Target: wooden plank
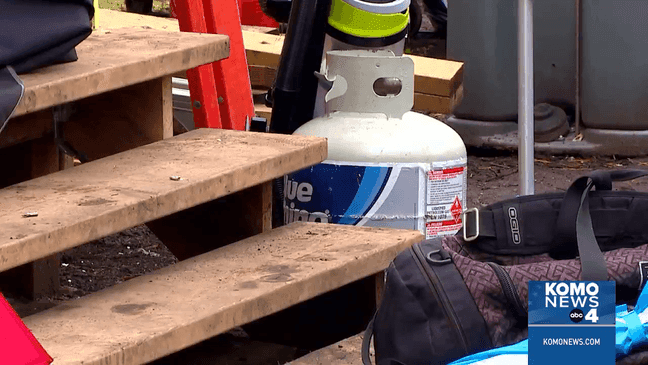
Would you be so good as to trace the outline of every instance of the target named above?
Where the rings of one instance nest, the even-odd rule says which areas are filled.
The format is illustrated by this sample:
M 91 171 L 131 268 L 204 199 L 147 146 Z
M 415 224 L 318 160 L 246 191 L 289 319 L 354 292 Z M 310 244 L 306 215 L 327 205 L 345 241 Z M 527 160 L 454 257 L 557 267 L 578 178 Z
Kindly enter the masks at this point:
M 74 103 L 75 112 L 64 125 L 66 140 L 78 150 L 87 155 L 90 160 L 94 160 L 173 136 L 173 114 L 171 81 L 170 77 L 163 77 L 91 97 Z
M 361 355 L 362 343 L 364 334 L 358 334 L 358 335 L 351 337 L 319 350 L 310 353 L 296 360 L 287 363 L 286 365 L 362 365 L 362 359 Z M 374 357 L 371 353 L 372 363 L 375 363 Z
M 171 18 L 143 15 L 121 11 L 105 9 L 95 9 L 95 12 L 99 15 L 99 19 L 97 23 L 97 28 L 102 30 L 126 28 L 134 27 L 139 28 L 147 27 L 158 30 L 174 32 L 179 32 L 179 27 L 177 19 Z
M 260 187 L 261 191 L 260 203 L 261 207 L 260 211 L 261 221 L 260 227 L 263 233 L 272 230 L 273 193 L 273 185 L 272 181 L 263 183 Z
M 415 65 L 415 91 L 419 93 L 424 94 L 452 97 L 463 81 L 463 63 L 451 60 L 439 59 L 410 55 Z M 278 67 L 283 44 L 284 36 L 248 30 L 244 26 L 243 35 L 248 64 L 258 66 L 264 66 L 272 68 Z M 102 16 L 102 22 L 106 22 L 107 27 L 116 28 L 126 26 L 151 27 L 155 29 L 170 31 L 179 31 L 176 19 L 162 19 L 155 17 L 138 15 L 113 11 L 108 14 Z
M 243 34 L 247 57 L 249 65 L 263 66 L 277 68 L 280 60 L 284 39 L 284 35 L 276 35 L 251 32 L 244 32 Z
M 425 94 L 452 97 L 457 91 L 463 81 L 463 63 L 455 61 L 418 56 L 412 55 L 408 55 L 414 62 L 414 70 L 415 74 L 414 85 L 415 92 Z
M 59 270 L 60 262 L 59 257 L 55 254 L 15 268 L 6 272 L 0 273 L 0 288 L 4 293 L 16 296 L 21 296 L 32 300 L 44 296 L 55 295 L 59 288 Z M 14 183 L 47 175 L 66 167 L 68 160 L 60 151 L 56 145 L 53 136 L 51 136 L 36 139 L 23 144 L 21 155 L 7 156 L 10 161 L 21 161 L 19 165 L 4 169 L 4 171 L 20 172 L 6 175 L 13 175 Z M 16 149 L 8 149 L 11 151 Z
M 255 113 L 257 116 L 265 118 L 269 123 L 271 119 L 272 109 L 272 108 L 268 107 L 264 104 L 259 103 L 255 103 Z
M 24 266 L 26 271 L 19 281 L 27 285 L 19 289 L 29 298 L 34 298 L 45 295 L 50 296 L 56 294 L 60 288 L 59 277 L 60 258 L 57 254 L 53 254 L 41 259 L 37 260 Z M 61 170 L 61 162 L 65 163 L 67 159 L 62 154 L 51 135 L 49 138 L 43 138 L 35 140 L 31 142 L 31 178 L 38 178 Z
M 96 293 L 23 319 L 27 325 L 54 360 L 54 364 L 141 364 L 159 358 L 236 327 L 263 317 L 383 270 L 400 251 L 424 238 L 418 231 L 348 226 L 316 223 L 296 223 L 238 242 Z
M 262 26 L 261 26 L 242 25 L 241 27 L 244 31 L 261 33 L 270 34 L 277 34 L 279 30 L 278 28 Z
M 413 110 L 425 112 L 430 112 L 447 114 L 452 113 L 455 107 L 461 102 L 463 95 L 463 86 L 460 86 L 453 98 L 433 95 L 415 93 Z M 259 102 L 255 102 L 255 111 L 256 115 L 263 117 L 270 121 L 272 110 L 272 108 L 268 107 L 264 104 Z
M 384 271 L 381 271 L 375 275 L 375 284 L 376 288 L 375 289 L 376 303 L 380 304 L 382 300 L 384 292 L 386 281 L 386 276 Z
M 463 97 L 463 87 L 461 84 L 455 94 L 451 97 L 445 97 L 419 93 L 415 93 L 414 98 L 414 105 L 413 109 L 427 112 L 431 112 L 449 114 L 454 111 L 455 107 L 459 105 Z
M 17 107 L 15 116 L 21 115 L 64 103 L 151 80 L 228 57 L 229 45 L 227 36 L 221 35 L 175 32 L 130 28 L 96 32 L 76 47 L 79 59 L 75 62 L 51 66 L 20 76 L 25 85 L 25 95 Z
M 152 231 L 179 260 L 184 260 L 255 235 L 271 229 L 271 199 L 272 195 L 271 182 L 267 182 L 185 210 L 167 216 L 146 224 Z M 210 237 L 209 241 L 204 239 Z
M 155 140 L 167 139 L 174 136 L 174 117 L 173 104 L 172 79 L 169 75 L 150 82 L 155 86 L 156 93 L 152 93 L 150 89 L 147 100 L 149 103 L 146 108 L 140 104 L 137 106 L 137 110 L 142 113 L 139 117 L 140 121 L 145 118 L 148 122 L 148 133 L 149 137 Z M 151 113 L 151 109 L 156 111 L 156 114 Z
M 276 68 L 265 66 L 248 65 L 248 69 L 252 88 L 259 88 L 270 89 L 273 85 L 276 75 Z
M 8 269 L 158 218 L 213 200 L 321 162 L 327 157 L 327 142 L 323 138 L 211 129 L 199 129 L 180 135 L 46 176 L 28 181 L 0 190 L 0 271 Z M 37 217 L 23 218 L 23 212 L 39 212 Z M 171 181 L 170 176 L 181 176 L 183 180 Z
M 452 96 L 461 84 L 463 76 L 463 63 L 449 60 L 438 59 L 409 55 L 413 59 L 415 68 L 415 92 L 426 94 L 444 96 Z M 280 57 L 283 45 L 284 36 L 250 32 L 244 32 L 244 41 L 247 52 L 248 60 L 248 64 L 257 66 L 278 67 Z
M 115 29 L 133 27 L 149 27 L 153 29 L 177 32 L 179 31 L 178 21 L 173 18 L 160 17 L 147 15 L 143 15 L 121 11 L 105 9 L 95 9 L 95 14 L 98 14 L 99 18 L 97 25 L 98 29 Z M 242 25 L 241 28 L 245 31 L 264 33 L 269 33 L 276 32 L 277 28 L 258 26 L 254 26 Z
M 8 122 L 6 128 L 2 133 L 2 137 L 0 139 L 0 148 L 4 148 L 17 145 L 17 144 L 44 137 L 53 133 L 53 122 L 51 110 L 44 110 L 42 111 L 33 113 L 17 117 L 12 117 Z

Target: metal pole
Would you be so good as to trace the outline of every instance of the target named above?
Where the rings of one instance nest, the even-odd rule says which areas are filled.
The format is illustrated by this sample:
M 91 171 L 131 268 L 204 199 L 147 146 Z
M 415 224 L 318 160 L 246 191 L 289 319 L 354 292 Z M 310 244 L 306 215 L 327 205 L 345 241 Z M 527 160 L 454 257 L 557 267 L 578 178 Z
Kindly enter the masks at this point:
M 581 54 L 581 0 L 576 0 L 576 38 L 575 42 L 576 48 L 576 80 L 575 91 L 576 95 L 575 106 L 575 135 L 578 136 L 580 135 L 580 78 Z
M 534 116 L 533 49 L 533 17 L 532 0 L 518 0 L 518 132 L 519 140 L 518 153 L 520 181 L 520 195 L 530 195 L 534 194 Z

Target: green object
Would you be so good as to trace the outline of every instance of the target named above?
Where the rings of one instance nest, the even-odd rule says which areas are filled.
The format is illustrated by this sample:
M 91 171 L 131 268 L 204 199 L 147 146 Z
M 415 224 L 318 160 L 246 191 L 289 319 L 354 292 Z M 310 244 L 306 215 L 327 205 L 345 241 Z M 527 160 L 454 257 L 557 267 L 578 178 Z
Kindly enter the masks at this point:
M 391 36 L 400 32 L 408 26 L 409 18 L 409 8 L 405 13 L 385 14 L 381 14 L 369 12 L 355 7 L 341 0 L 332 0 L 328 22 L 330 26 L 344 33 L 358 37 L 367 38 L 378 38 Z

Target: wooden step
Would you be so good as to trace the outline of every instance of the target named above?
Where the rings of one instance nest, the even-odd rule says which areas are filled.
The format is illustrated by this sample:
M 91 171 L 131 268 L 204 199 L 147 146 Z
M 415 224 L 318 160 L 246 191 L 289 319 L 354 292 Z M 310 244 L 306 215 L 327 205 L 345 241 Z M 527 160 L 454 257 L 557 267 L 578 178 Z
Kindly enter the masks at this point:
M 361 355 L 362 343 L 364 334 L 358 334 L 358 335 L 345 339 L 334 344 L 316 351 L 314 351 L 296 360 L 290 362 L 285 365 L 362 365 L 362 359 Z M 375 362 L 374 357 L 372 352 L 371 357 L 372 361 Z
M 28 317 L 23 320 L 54 360 L 54 365 L 73 364 L 141 364 L 160 358 L 236 327 L 256 320 L 368 276 L 381 272 L 399 252 L 424 238 L 419 231 L 298 222 L 238 242 L 181 262 L 153 273 L 136 278 L 108 289 Z
M 229 40 L 226 35 L 216 34 L 203 34 L 176 32 L 172 33 L 152 29 L 132 28 L 95 32 L 76 47 L 79 59 L 75 62 L 55 65 L 20 76 L 25 86 L 25 95 L 15 110 L 14 117 L 131 85 L 169 75 L 208 63 L 229 57 Z
M 0 272 L 32 261 L 183 210 L 265 182 L 323 161 L 327 155 L 326 139 L 319 138 L 213 129 L 200 129 L 35 179 L 0 190 Z

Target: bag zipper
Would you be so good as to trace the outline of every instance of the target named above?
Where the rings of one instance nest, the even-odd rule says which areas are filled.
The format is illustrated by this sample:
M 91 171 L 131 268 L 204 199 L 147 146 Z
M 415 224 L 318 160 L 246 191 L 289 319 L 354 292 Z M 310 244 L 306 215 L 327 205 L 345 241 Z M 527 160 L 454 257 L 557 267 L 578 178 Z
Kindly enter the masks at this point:
M 499 265 L 492 262 L 486 263 L 489 265 L 497 276 L 503 290 L 503 292 L 507 300 L 510 305 L 513 312 L 518 318 L 528 318 L 528 311 L 524 306 L 515 287 L 515 285 L 507 271 Z
M 426 260 L 424 255 L 418 244 L 410 247 L 412 251 L 420 270 L 422 271 L 427 279 L 427 283 L 433 294 L 441 303 L 446 316 L 454 326 L 466 353 L 469 351 L 468 342 L 460 324 L 457 315 L 454 311 L 449 299 L 443 290 L 439 279 L 435 272 L 430 267 Z

